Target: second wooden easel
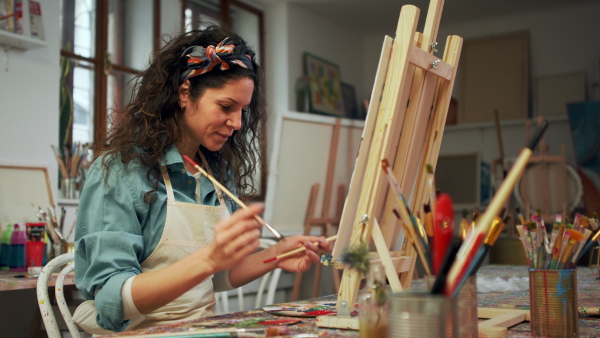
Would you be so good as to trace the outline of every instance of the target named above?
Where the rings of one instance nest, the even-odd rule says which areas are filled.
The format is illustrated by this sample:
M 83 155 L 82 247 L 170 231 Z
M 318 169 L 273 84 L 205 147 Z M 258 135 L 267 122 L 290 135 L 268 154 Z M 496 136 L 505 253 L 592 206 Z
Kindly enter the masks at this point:
M 320 232 L 316 235 L 321 236 L 329 237 L 335 234 L 334 228 L 339 226 L 343 204 L 345 190 L 343 185 L 338 186 L 338 194 L 337 198 L 338 204 L 335 217 L 331 217 L 329 212 L 332 198 L 332 192 L 335 168 L 341 125 L 341 119 L 337 118 L 333 128 L 331 143 L 329 150 L 329 160 L 327 170 L 323 200 L 323 204 L 320 217 L 315 217 L 315 213 L 320 184 L 318 183 L 313 184 L 310 191 L 304 225 L 304 235 L 311 235 L 314 227 Z M 312 298 L 316 298 L 319 293 L 322 266 L 318 263 L 315 267 L 315 277 L 312 292 Z M 291 300 L 294 301 L 299 299 L 300 289 L 302 282 L 303 273 L 298 272 L 295 277 L 295 281 L 292 293 Z M 335 293 L 339 290 L 340 280 L 339 272 L 334 270 L 333 273 Z

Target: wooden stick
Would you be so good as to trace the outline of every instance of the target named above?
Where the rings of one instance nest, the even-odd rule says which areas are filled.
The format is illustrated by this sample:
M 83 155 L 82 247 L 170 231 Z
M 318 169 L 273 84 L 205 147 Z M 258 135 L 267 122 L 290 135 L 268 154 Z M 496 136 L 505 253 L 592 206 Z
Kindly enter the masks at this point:
M 64 163 L 59 153 L 55 147 L 53 146 L 55 145 L 51 145 L 51 147 L 53 151 L 55 156 L 58 163 L 60 172 L 63 179 L 68 179 L 69 177 Z
M 302 252 L 306 250 L 306 247 L 300 247 L 300 248 L 293 250 L 283 254 L 278 255 L 272 258 L 265 260 L 264 263 L 267 263 L 280 259 Z M 337 235 L 335 235 L 324 239 L 328 242 L 335 241 L 333 240 L 337 239 Z M 313 242 L 313 244 L 318 246 L 319 242 Z
M 248 206 L 236 197 L 235 195 L 219 182 L 211 175 L 194 162 L 192 159 L 185 155 L 181 156 L 195 167 L 199 171 L 200 171 L 202 175 L 206 176 L 211 182 L 225 193 L 241 207 L 244 209 L 248 209 Z M 262 224 L 279 240 L 283 239 L 283 236 L 276 230 L 266 223 L 266 221 L 259 216 L 254 214 L 254 217 L 258 222 Z

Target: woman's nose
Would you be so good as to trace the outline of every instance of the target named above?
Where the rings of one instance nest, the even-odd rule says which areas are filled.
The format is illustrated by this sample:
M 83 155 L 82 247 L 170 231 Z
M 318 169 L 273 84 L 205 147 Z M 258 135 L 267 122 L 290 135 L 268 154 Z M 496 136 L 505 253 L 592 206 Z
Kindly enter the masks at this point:
M 226 123 L 227 126 L 235 130 L 239 130 L 242 126 L 242 111 L 239 111 L 234 114 L 230 115 Z

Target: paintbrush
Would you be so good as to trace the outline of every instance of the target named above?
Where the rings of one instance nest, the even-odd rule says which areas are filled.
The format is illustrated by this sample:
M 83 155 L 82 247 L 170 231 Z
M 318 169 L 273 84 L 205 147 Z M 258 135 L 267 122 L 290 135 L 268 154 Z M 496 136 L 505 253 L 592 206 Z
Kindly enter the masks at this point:
M 431 206 L 431 210 L 434 216 L 435 216 L 436 211 L 437 195 L 435 184 L 435 177 L 433 167 L 431 164 L 426 164 L 426 179 L 428 187 L 429 193 L 429 201 Z
M 562 270 L 560 269 L 565 269 L 569 268 L 569 264 L 571 259 L 571 255 L 577 243 L 583 239 L 583 234 L 575 230 L 571 230 L 571 235 L 569 240 L 561 256 L 557 269 Z
M 484 242 L 480 251 L 474 262 L 473 267 L 469 273 L 470 277 L 471 276 L 475 275 L 481 266 L 487 254 L 491 248 L 495 243 L 508 222 L 509 222 L 512 216 L 508 215 L 503 219 L 497 218 L 492 226 L 488 235 L 484 240 Z
M 405 210 L 402 212 L 395 208 L 392 210 L 394 214 L 403 226 L 404 229 L 407 234 L 407 237 L 413 241 L 413 244 L 417 251 L 422 264 L 426 272 L 426 274 L 431 275 L 431 271 L 427 256 L 425 256 L 425 248 L 423 247 L 422 240 L 418 238 L 414 228 L 409 225 L 410 219 L 407 212 L 405 207 L 399 206 Z
M 474 257 L 482 244 L 485 235 L 488 231 L 494 218 L 501 210 L 512 193 L 517 181 L 521 176 L 525 169 L 532 155 L 532 152 L 536 147 L 548 126 L 548 121 L 544 120 L 537 132 L 528 146 L 522 150 L 496 193 L 483 214 L 478 220 L 477 225 L 467 238 L 458 253 L 455 262 L 449 272 L 445 295 L 455 295 L 459 290 L 459 285 L 461 285 L 464 279 L 468 277 L 467 272 L 472 262 Z
M 469 225 L 469 223 L 467 219 L 468 215 L 468 211 L 465 209 L 463 209 L 463 212 L 461 221 L 459 227 L 459 236 L 464 240 L 470 230 Z
M 526 228 L 525 229 L 523 225 L 516 225 L 516 228 L 523 246 L 529 266 L 531 267 L 532 261 L 532 255 L 531 250 L 528 244 L 528 240 L 526 238 L 527 235 L 525 234 Z
M 194 162 L 191 158 L 186 155 L 181 156 L 191 164 L 203 175 L 208 178 L 211 182 L 225 193 L 235 202 L 244 209 L 248 209 L 248 206 L 240 200 L 235 195 L 219 182 L 215 178 Z M 268 224 L 258 215 L 254 215 L 254 217 L 258 222 L 262 224 L 279 240 L 283 239 L 283 237 L 278 231 L 273 228 Z
M 444 291 L 447 280 L 447 275 L 451 267 L 455 260 L 457 254 L 464 240 L 459 236 L 455 236 L 450 243 L 442 264 L 439 270 L 433 286 L 431 290 L 431 294 L 440 294 Z
M 580 228 L 583 229 L 582 235 L 583 233 L 583 238 L 577 243 L 575 248 L 574 249 L 573 258 L 572 256 L 571 262 L 569 265 L 570 270 L 571 269 L 575 268 L 575 266 L 586 243 L 590 237 L 592 233 L 592 231 L 588 229 L 586 229 Z M 589 242 L 592 243 L 593 241 Z
M 524 227 L 527 223 L 519 207 L 516 207 L 515 210 L 516 213 L 518 218 L 521 223 L 521 225 L 524 225 Z
M 597 231 L 585 245 L 578 257 L 577 260 L 581 259 L 582 256 L 593 246 L 594 242 L 598 240 L 600 237 L 600 231 Z M 575 263 L 577 262 L 576 260 Z
M 382 159 L 382 168 L 387 178 L 389 183 L 396 195 L 396 202 L 398 205 L 397 211 L 401 217 L 399 220 L 405 223 L 415 243 L 419 256 L 422 260 L 423 266 L 427 274 L 431 274 L 430 265 L 430 260 L 428 246 L 424 239 L 419 235 L 418 231 L 417 224 L 413 222 L 412 216 L 398 182 L 394 176 L 387 160 L 388 159 Z
M 300 247 L 300 248 L 293 250 L 283 254 L 278 255 L 272 258 L 266 260 L 262 263 L 267 263 L 287 257 L 302 252 L 306 250 L 306 247 Z M 325 241 L 329 242 L 333 241 L 337 239 L 337 235 L 335 235 L 325 239 Z M 313 242 L 314 245 L 318 246 L 320 244 L 317 242 Z

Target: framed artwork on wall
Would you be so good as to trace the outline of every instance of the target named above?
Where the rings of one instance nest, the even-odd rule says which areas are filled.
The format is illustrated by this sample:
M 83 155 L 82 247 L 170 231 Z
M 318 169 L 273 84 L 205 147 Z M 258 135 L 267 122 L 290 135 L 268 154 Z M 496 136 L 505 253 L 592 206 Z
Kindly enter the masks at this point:
M 341 82 L 345 113 L 345 117 L 355 119 L 360 118 L 359 114 L 355 89 L 353 85 Z
M 310 112 L 336 116 L 339 117 L 344 117 L 345 113 L 340 73 L 339 67 L 335 64 L 305 52 L 304 57 L 304 73 L 309 77 L 309 82 Z

